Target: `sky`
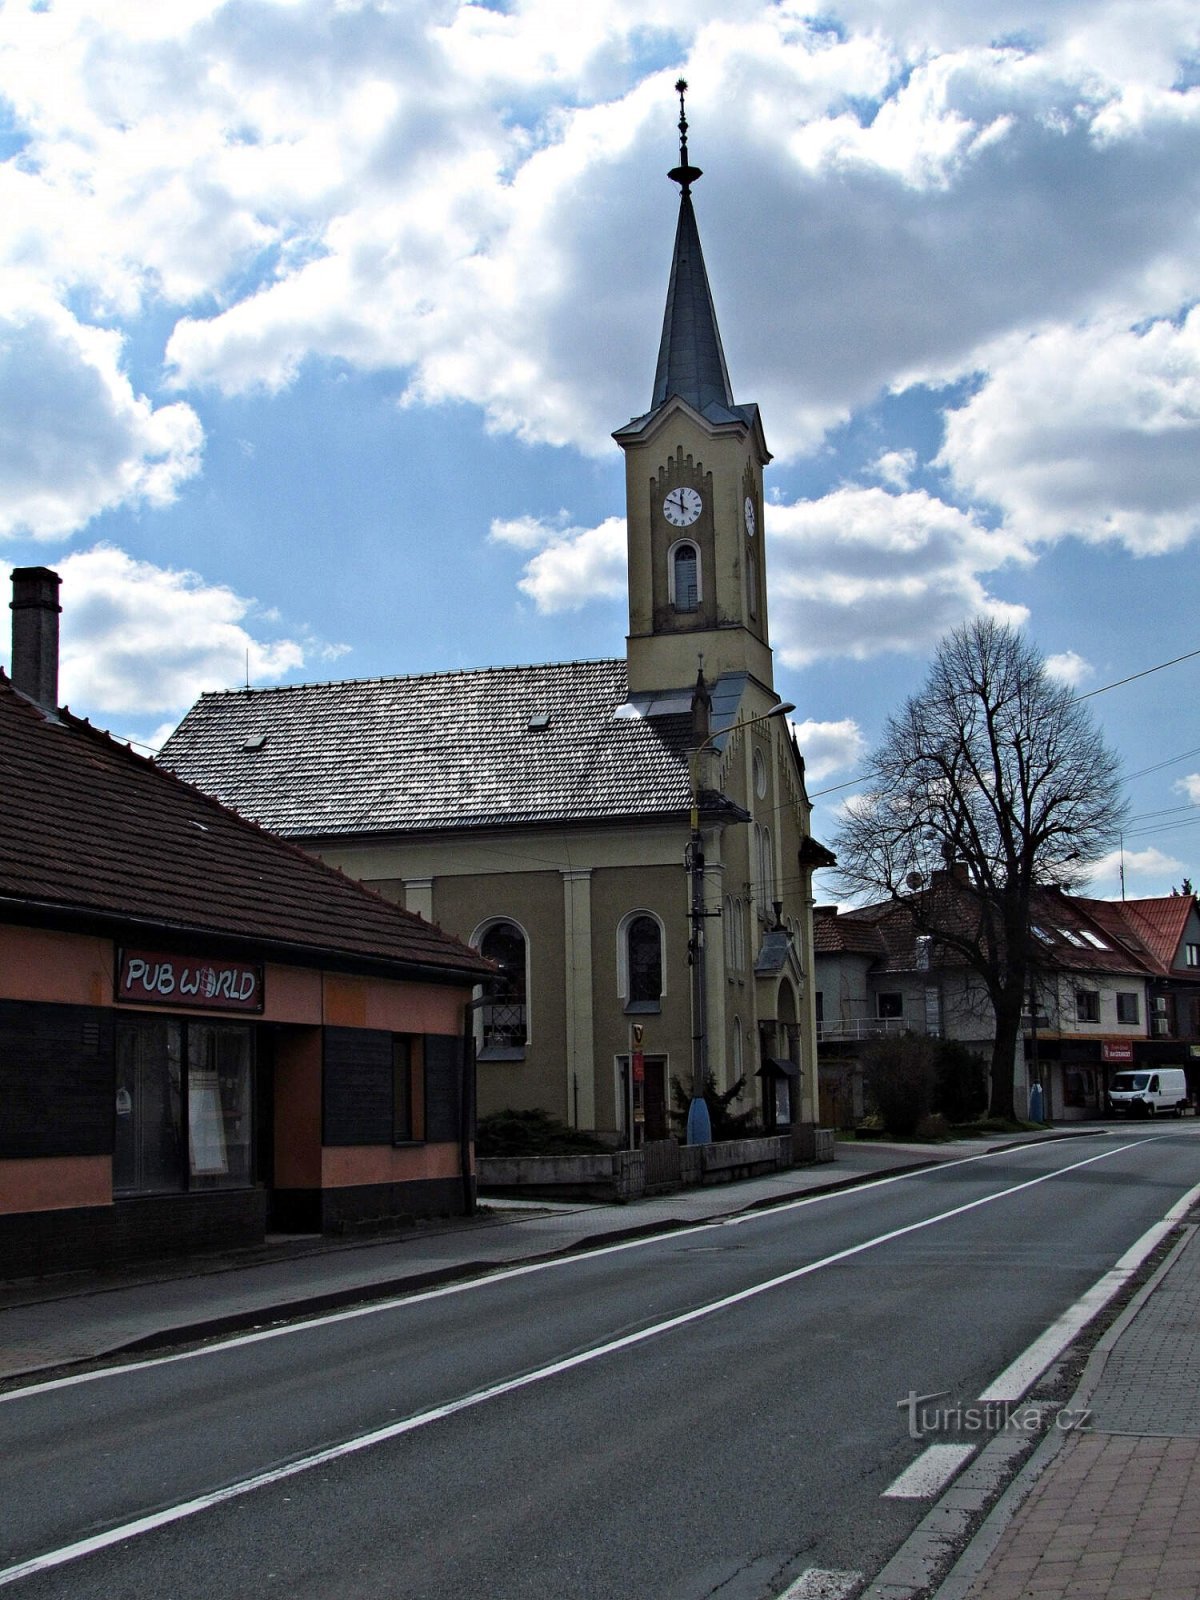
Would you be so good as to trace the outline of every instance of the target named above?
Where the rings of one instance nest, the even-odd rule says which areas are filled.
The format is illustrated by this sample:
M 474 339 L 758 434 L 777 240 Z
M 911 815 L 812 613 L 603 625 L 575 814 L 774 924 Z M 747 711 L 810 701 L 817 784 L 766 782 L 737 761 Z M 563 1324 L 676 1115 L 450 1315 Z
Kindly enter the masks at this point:
M 920 686 L 939 637 L 979 613 L 1021 625 L 1057 677 L 1077 688 L 1126 776 L 1130 813 L 1121 850 L 1097 864 L 1086 892 L 1130 897 L 1165 894 L 1200 867 L 1200 6 L 1178 0 L 835 0 L 816 11 L 784 0 L 505 0 L 5 0 L 0 6 L 0 567 L 49 564 L 62 575 L 63 702 L 120 736 L 156 747 L 203 690 L 619 655 L 626 631 L 623 460 L 611 432 L 649 407 L 678 202 L 675 79 L 686 76 L 694 200 L 736 400 L 759 403 L 770 448 L 765 533 L 777 690 L 792 702 L 820 839 L 833 836 L 889 714 Z

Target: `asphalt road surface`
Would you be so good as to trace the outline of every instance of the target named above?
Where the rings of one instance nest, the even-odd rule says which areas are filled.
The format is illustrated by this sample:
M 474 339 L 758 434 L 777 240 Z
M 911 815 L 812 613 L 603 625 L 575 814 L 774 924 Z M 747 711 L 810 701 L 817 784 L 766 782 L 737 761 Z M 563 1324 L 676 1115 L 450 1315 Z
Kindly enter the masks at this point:
M 927 1511 L 939 1480 L 935 1459 L 928 1492 L 897 1498 L 897 1479 L 930 1460 L 930 1436 L 912 1438 L 906 1396 L 939 1395 L 939 1407 L 969 1406 L 1200 1180 L 1200 1126 L 1186 1123 L 1136 1125 L 1108 1136 L 1022 1147 L 649 1240 L 642 1240 L 358 1310 L 0 1396 L 0 1585 L 20 1597 L 191 1600 L 268 1595 L 429 1600 L 776 1600 L 807 1570 L 877 1573 Z

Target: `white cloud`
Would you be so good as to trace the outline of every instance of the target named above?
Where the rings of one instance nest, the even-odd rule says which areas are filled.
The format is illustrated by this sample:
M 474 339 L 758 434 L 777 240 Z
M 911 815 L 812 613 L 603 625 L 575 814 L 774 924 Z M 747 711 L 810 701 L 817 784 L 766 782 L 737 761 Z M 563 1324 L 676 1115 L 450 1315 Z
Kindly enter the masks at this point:
M 28 534 L 41 539 L 68 535 L 102 511 L 124 504 L 165 504 L 174 498 L 181 483 L 199 471 L 203 437 L 197 414 L 182 401 L 157 408 L 134 391 L 120 364 L 122 340 L 117 332 L 86 325 L 21 275 L 0 273 L 0 390 L 7 398 L 0 426 L 0 535 Z
M 1137 330 L 1118 325 L 1059 326 L 1010 343 L 995 352 L 989 377 L 967 404 L 948 413 L 942 460 L 963 492 L 1001 508 L 1012 526 L 1028 539 L 1051 540 L 1073 534 L 1092 541 L 1117 540 L 1136 554 L 1158 553 L 1184 545 L 1200 530 L 1200 482 L 1194 468 L 1200 448 L 1200 310 L 1193 310 L 1180 325 L 1164 318 Z
M 768 526 L 771 555 L 771 622 L 773 642 L 785 664 L 798 667 L 818 658 L 841 655 L 861 659 L 892 650 L 922 651 L 966 618 L 980 613 L 1018 624 L 1027 619 L 1025 608 L 1008 604 L 988 592 L 979 575 L 1029 559 L 1021 543 L 921 490 L 892 496 L 880 488 L 843 488 L 814 501 L 772 506 Z
M 1192 805 L 1200 806 L 1200 773 L 1192 773 L 1176 781 L 1172 786 L 1175 791 L 1186 796 L 1188 802 Z
M 516 0 L 502 8 L 444 0 L 385 7 L 338 0 L 79 4 L 0 11 L 0 82 L 24 148 L 0 169 L 6 258 L 80 319 L 160 317 L 174 383 L 232 393 L 287 387 L 312 358 L 405 373 L 407 404 L 475 403 L 494 429 L 596 453 L 650 386 L 646 355 L 661 316 L 666 251 L 674 194 L 661 175 L 674 153 L 672 81 L 681 66 L 694 80 L 692 154 L 709 172 L 696 198 L 738 398 L 757 397 L 781 457 L 816 449 L 827 431 L 888 392 L 971 377 L 978 392 L 951 414 L 944 457 L 966 496 L 998 506 L 1025 542 L 1076 532 L 1151 553 L 1191 538 L 1197 513 L 1186 464 L 1194 448 L 1196 330 L 1178 315 L 1200 296 L 1200 94 L 1175 87 L 1200 45 L 1192 0 L 1065 0 L 1051 8 L 1020 0 L 839 0 L 822 27 L 799 5 L 746 0 L 598 0 L 581 10 L 545 0 Z M 193 414 L 137 397 L 122 380 L 126 475 L 114 489 L 103 457 L 90 490 L 57 486 L 44 462 L 29 473 L 27 525 L 64 530 L 109 504 L 172 490 L 196 465 L 200 438 Z M 910 451 L 882 448 L 870 471 L 893 491 L 911 482 Z M 76 397 L 70 373 L 47 368 L 47 387 Z
M 1094 675 L 1095 670 L 1091 663 L 1074 651 L 1072 650 L 1047 656 L 1044 663 L 1047 674 L 1058 681 L 1072 687 L 1078 687 Z
M 1169 893 L 1172 881 L 1189 870 L 1186 863 L 1153 847 L 1138 850 L 1112 851 L 1090 867 L 1087 892 L 1101 898 L 1118 898 L 1122 896 L 1121 869 L 1124 864 L 1124 892 L 1128 897 L 1165 895 Z
M 854 720 L 849 718 L 835 721 L 806 720 L 792 723 L 805 764 L 807 780 L 810 785 L 832 774 L 859 765 L 866 752 L 866 741 L 860 728 Z
M 493 521 L 489 537 L 520 549 L 537 551 L 527 563 L 518 587 L 533 600 L 539 613 L 547 614 L 576 611 L 595 599 L 609 600 L 625 596 L 627 551 L 625 519 L 613 517 L 592 528 L 564 526 L 530 517 Z
M 875 476 L 891 490 L 903 490 L 907 488 L 917 463 L 915 450 L 908 448 L 901 450 L 888 450 L 880 453 L 867 469 L 871 476 Z
M 208 583 L 195 572 L 162 568 L 104 544 L 70 555 L 55 566 L 62 579 L 60 700 L 76 711 L 100 718 L 159 715 L 185 710 L 202 691 L 244 683 L 248 668 L 252 683 L 274 682 L 304 664 L 305 650 L 296 640 L 259 638 L 255 602 L 222 585 Z

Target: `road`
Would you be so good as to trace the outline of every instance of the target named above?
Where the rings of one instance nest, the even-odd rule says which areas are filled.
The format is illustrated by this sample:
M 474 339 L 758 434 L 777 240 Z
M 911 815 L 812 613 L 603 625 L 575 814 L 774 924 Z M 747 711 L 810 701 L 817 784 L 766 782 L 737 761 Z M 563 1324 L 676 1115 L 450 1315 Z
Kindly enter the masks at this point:
M 928 1510 L 929 1500 L 886 1493 L 929 1444 L 909 1436 L 905 1396 L 941 1394 L 940 1406 L 969 1405 L 1200 1179 L 1200 1128 L 1193 1122 L 1135 1125 L 1116 1134 L 1021 1147 L 648 1240 L 637 1240 L 372 1307 L 0 1396 L 0 1583 L 16 1596 L 205 1599 L 266 1594 L 399 1600 L 702 1600 L 774 1600 L 808 1568 L 873 1575 Z

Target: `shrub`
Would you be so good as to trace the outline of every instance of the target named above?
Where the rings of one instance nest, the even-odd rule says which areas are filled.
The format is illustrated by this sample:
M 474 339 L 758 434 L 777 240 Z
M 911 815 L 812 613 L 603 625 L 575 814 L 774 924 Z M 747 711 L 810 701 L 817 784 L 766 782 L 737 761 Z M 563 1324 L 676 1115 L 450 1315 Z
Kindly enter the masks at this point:
M 507 1157 L 593 1153 L 607 1151 L 610 1147 L 593 1136 L 571 1127 L 538 1108 L 520 1110 L 508 1109 L 478 1119 L 476 1133 L 476 1154 L 482 1157 Z
M 715 1078 L 710 1071 L 705 1080 L 704 1096 L 709 1112 L 713 1142 L 722 1142 L 757 1136 L 762 1132 L 755 1108 L 739 1112 L 731 1111 L 731 1104 L 743 1090 L 745 1083 L 744 1074 L 729 1090 L 722 1092 L 717 1089 Z M 672 1096 L 674 1104 L 670 1116 L 676 1131 L 680 1136 L 685 1132 L 691 1099 L 690 1088 L 686 1090 L 678 1078 L 672 1078 Z
M 902 1035 L 874 1040 L 864 1050 L 862 1058 L 865 1089 L 887 1130 L 896 1137 L 907 1138 L 914 1134 L 918 1125 L 931 1109 L 937 1076 L 937 1054 L 934 1040 L 907 1032 Z
M 936 1080 L 933 1096 L 934 1107 L 952 1124 L 968 1122 L 981 1115 L 986 1109 L 988 1097 L 987 1069 L 984 1061 L 961 1042 L 943 1039 L 936 1042 Z

